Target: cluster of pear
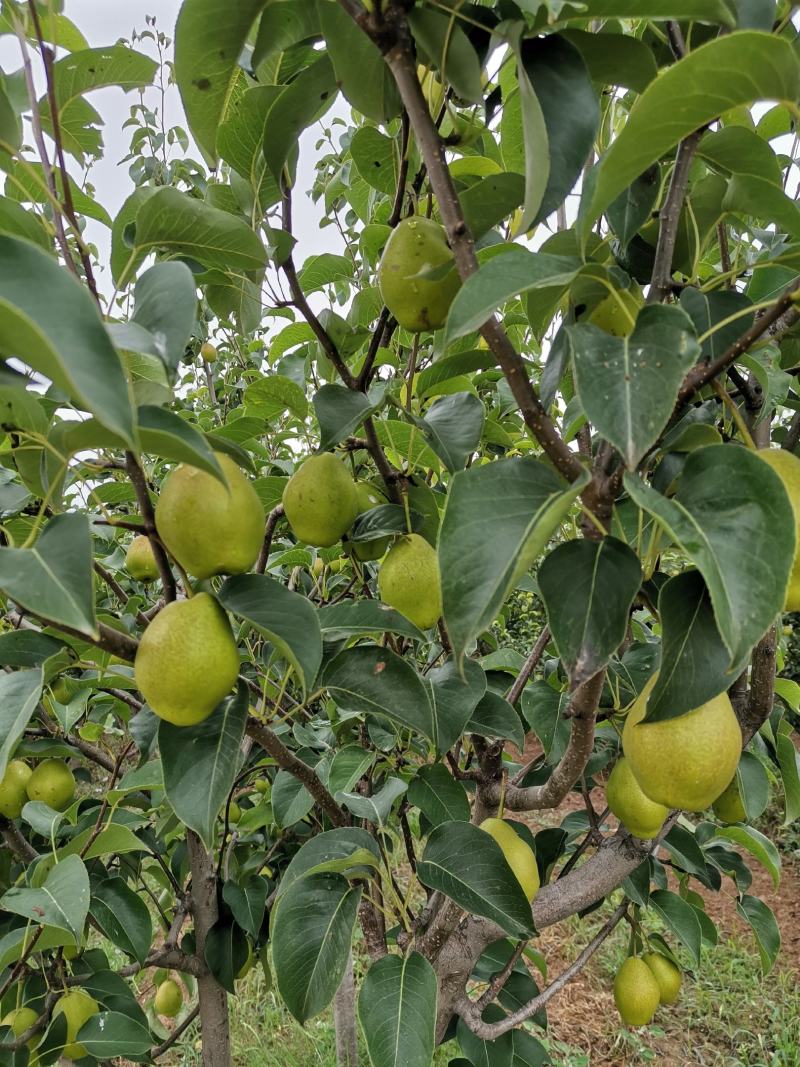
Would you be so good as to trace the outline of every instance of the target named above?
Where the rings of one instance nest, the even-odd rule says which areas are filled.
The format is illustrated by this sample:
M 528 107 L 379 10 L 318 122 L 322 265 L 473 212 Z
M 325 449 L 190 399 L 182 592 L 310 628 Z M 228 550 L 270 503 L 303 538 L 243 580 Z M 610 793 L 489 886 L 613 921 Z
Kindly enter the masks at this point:
M 22 759 L 14 759 L 9 762 L 0 784 L 0 815 L 12 820 L 19 817 L 25 804 L 29 801 L 39 801 L 58 811 L 64 811 L 74 799 L 76 783 L 72 772 L 64 760 L 54 758 L 44 759 L 34 770 Z
M 188 599 L 172 601 L 157 615 L 144 632 L 135 658 L 135 675 L 138 688 L 156 715 L 178 726 L 192 726 L 206 719 L 235 684 L 239 671 L 239 655 L 227 616 L 214 597 L 202 591 Z M 265 518 L 263 506 L 253 487 L 233 460 L 223 453 L 215 454 L 226 484 L 207 472 L 181 464 L 166 478 L 154 512 L 158 537 L 181 567 L 196 579 L 206 579 L 218 574 L 238 574 L 252 569 L 263 542 Z M 155 577 L 156 571 L 150 543 L 146 538 L 136 539 L 129 552 L 129 570 L 134 578 L 145 573 L 143 568 L 134 574 L 130 561 L 134 548 L 148 563 L 147 577 Z
M 76 1040 L 79 1031 L 91 1018 L 100 1012 L 100 1007 L 96 1000 L 82 989 L 74 989 L 62 995 L 55 1003 L 52 1014 L 53 1018 L 64 1015 L 67 1030 L 65 1044 L 61 1052 L 63 1058 L 73 1061 L 80 1060 L 87 1056 L 87 1049 Z M 10 1027 L 16 1039 L 20 1037 L 40 1018 L 38 1012 L 29 1006 L 21 1006 L 11 1011 L 0 1021 L 1 1025 Z M 35 1050 L 43 1034 L 37 1033 L 26 1043 L 30 1051 Z M 28 1061 L 30 1067 L 38 1063 L 38 1057 L 31 1055 Z
M 659 1005 L 672 1005 L 677 999 L 681 988 L 682 978 L 679 968 L 666 956 L 657 952 L 649 952 L 640 957 L 634 955 L 626 959 L 615 976 L 613 988 L 615 1002 L 622 1020 L 629 1026 L 643 1026 L 651 1021 Z
M 385 498 L 374 486 L 355 482 L 346 467 L 331 452 L 308 457 L 289 480 L 283 494 L 283 505 L 287 519 L 297 539 L 314 547 L 330 547 L 345 535 L 359 515 L 385 502 Z M 440 573 L 436 551 L 423 536 L 413 533 L 398 537 L 389 548 L 389 537 L 354 545 L 355 555 L 361 560 L 376 559 L 386 553 L 379 570 L 378 585 L 381 599 L 423 630 L 434 626 L 442 611 Z

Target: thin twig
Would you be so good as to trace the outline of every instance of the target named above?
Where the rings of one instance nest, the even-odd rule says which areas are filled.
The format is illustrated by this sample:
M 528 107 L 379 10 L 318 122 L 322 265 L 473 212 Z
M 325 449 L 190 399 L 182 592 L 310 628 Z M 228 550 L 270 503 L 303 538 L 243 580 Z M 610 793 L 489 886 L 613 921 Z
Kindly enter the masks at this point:
M 275 529 L 279 520 L 284 514 L 284 508 L 282 504 L 278 504 L 270 512 L 267 518 L 265 527 L 264 540 L 262 546 L 255 568 L 255 573 L 264 574 L 269 556 L 273 537 Z
M 549 628 L 545 626 L 535 643 L 528 657 L 523 665 L 506 698 L 510 704 L 516 705 L 527 683 L 537 666 L 550 640 L 550 633 Z

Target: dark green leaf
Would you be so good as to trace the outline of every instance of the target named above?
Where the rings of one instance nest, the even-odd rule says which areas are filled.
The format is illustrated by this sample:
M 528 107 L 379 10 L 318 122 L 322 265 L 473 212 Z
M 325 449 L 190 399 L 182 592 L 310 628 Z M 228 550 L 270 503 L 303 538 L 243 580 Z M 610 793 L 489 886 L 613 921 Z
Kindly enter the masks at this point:
M 40 888 L 11 887 L 0 899 L 2 909 L 30 920 L 34 923 L 58 928 L 71 934 L 76 942 L 80 942 L 90 903 L 90 885 L 84 862 L 77 856 L 70 856 L 53 866 Z
M 222 480 L 221 468 L 206 438 L 188 422 L 167 409 L 145 405 L 138 409 L 139 428 L 143 451 L 177 463 L 186 463 L 205 471 Z
M 457 1026 L 457 1040 L 472 1067 L 513 1067 L 514 1047 L 514 1033 L 510 1031 L 493 1040 L 482 1039 L 472 1032 L 462 1018 L 459 1018 Z M 496 1022 L 503 1018 L 504 1014 L 497 1004 L 488 1006 L 482 1014 L 483 1021 Z
M 766 975 L 771 971 L 780 949 L 781 941 L 781 932 L 774 915 L 770 908 L 761 899 L 745 894 L 737 904 L 737 913 L 749 923 L 755 933 L 761 958 L 762 973 Z
M 238 975 L 247 962 L 249 953 L 248 942 L 242 931 L 236 923 L 224 920 L 218 920 L 208 933 L 204 951 L 205 961 L 217 982 L 230 993 L 235 993 L 235 983 Z
M 442 753 L 447 752 L 461 736 L 478 703 L 486 692 L 486 679 L 483 669 L 473 660 L 465 659 L 460 666 L 454 659 L 449 659 L 445 664 L 429 671 L 426 677 L 430 687 L 434 734 L 433 739 L 437 752 Z
M 495 365 L 494 357 L 492 353 L 485 350 L 476 350 L 438 359 L 419 374 L 416 389 L 418 398 L 423 399 L 430 395 L 435 395 L 435 390 L 442 383 L 477 370 L 484 370 Z
M 433 9 L 416 8 L 409 13 L 409 23 L 416 43 L 430 62 L 442 72 L 443 77 L 463 100 L 475 103 L 483 100 L 480 60 L 466 34 L 455 17 Z
M 311 66 L 304 69 L 284 91 L 269 111 L 265 124 L 263 148 L 267 164 L 276 181 L 280 182 L 283 169 L 301 133 L 314 121 L 322 116 L 333 103 L 337 92 L 336 76 L 329 56 L 323 53 Z
M 481 736 L 506 739 L 512 741 L 521 751 L 524 746 L 524 731 L 519 716 L 509 702 L 489 689 L 476 706 L 467 725 L 467 731 Z
M 296 881 L 310 874 L 331 871 L 342 873 L 352 868 L 377 865 L 382 858 L 376 840 L 364 829 L 359 827 L 343 827 L 322 832 L 305 842 L 292 859 L 279 883 L 278 897 L 282 896 Z
M 394 142 L 372 126 L 361 126 L 357 130 L 350 144 L 350 153 L 360 176 L 373 188 L 387 195 L 393 195 L 397 184 L 397 172 Z M 332 9 L 332 5 L 323 0 L 323 7 Z
M 542 744 L 549 764 L 557 762 L 563 754 L 570 732 L 569 724 L 562 714 L 569 703 L 569 694 L 555 690 L 545 681 L 536 681 L 527 686 L 522 695 L 521 704 L 524 717 Z
M 265 878 L 256 875 L 247 878 L 242 884 L 228 880 L 223 887 L 223 899 L 230 908 L 234 918 L 240 927 L 255 940 L 259 937 L 266 910 L 266 902 L 269 891 L 269 884 Z
M 462 470 L 471 453 L 478 447 L 483 429 L 485 412 L 482 402 L 468 391 L 445 396 L 435 401 L 422 418 L 409 416 L 422 433 L 431 448 L 442 460 L 451 473 Z
M 333 758 L 328 775 L 328 784 L 330 791 L 335 794 L 339 792 L 350 792 L 372 765 L 375 759 L 374 753 L 364 750 L 359 744 L 351 744 L 337 750 Z
M 9 666 L 25 668 L 38 667 L 51 657 L 64 651 L 66 645 L 57 638 L 37 631 L 15 630 L 0 635 L 0 666 Z M 0 735 L 7 732 L 0 726 Z
M 642 41 L 632 36 L 610 32 L 604 28 L 603 32 L 597 33 L 574 29 L 563 31 L 561 35 L 579 51 L 588 69 L 592 81 L 599 84 L 621 86 L 641 93 L 656 76 L 658 69 L 653 51 Z
M 748 820 L 753 821 L 761 816 L 769 804 L 770 796 L 770 789 L 769 778 L 761 761 L 751 752 L 746 751 L 742 753 L 737 771 L 737 780 L 739 791 Z
M 118 948 L 138 962 L 143 964 L 150 950 L 153 932 L 150 914 L 146 902 L 120 877 L 111 877 L 93 884 L 91 898 L 90 913 L 105 934 Z
M 354 602 L 343 601 L 339 604 L 321 607 L 318 611 L 320 629 L 325 634 L 333 638 L 338 634 L 396 633 L 420 641 L 425 639 L 425 635 L 401 614 L 376 600 L 362 600 Z
M 341 803 L 358 818 L 365 820 L 379 826 L 385 826 L 388 822 L 389 816 L 396 801 L 405 793 L 407 786 L 402 779 L 395 777 L 389 777 L 380 789 L 367 796 L 359 793 L 345 792 L 336 793 L 336 800 Z
M 358 1013 L 373 1067 L 430 1067 L 434 1051 L 437 996 L 437 977 L 431 964 L 417 952 L 411 952 L 406 958 L 390 954 L 372 964 L 363 983 L 358 1000 Z
M 286 770 L 278 770 L 273 784 L 271 799 L 274 818 L 279 827 L 290 827 L 304 818 L 314 808 L 314 799 L 308 791 L 296 777 Z
M 171 377 L 177 372 L 178 364 L 184 357 L 185 348 L 194 327 L 197 309 L 196 285 L 192 273 L 185 264 L 178 262 L 162 262 L 153 266 L 138 279 L 134 291 L 134 313 L 131 320 L 150 332 L 156 341 L 157 351 Z
M 660 174 L 658 166 L 653 166 L 633 181 L 629 187 L 607 208 L 606 216 L 620 243 L 621 249 L 625 250 L 632 239 L 650 217 L 660 191 Z M 600 43 L 605 35 L 587 35 Z
M 421 766 L 408 788 L 408 801 L 420 809 L 432 826 L 451 821 L 470 821 L 470 809 L 469 800 L 462 784 L 454 779 L 452 775 L 442 763 Z
M 753 315 L 740 315 L 722 326 L 723 321 L 743 311 L 753 303 L 747 296 L 735 290 L 722 290 L 703 293 L 690 285 L 682 291 L 680 299 L 681 305 L 691 318 L 698 336 L 713 330 L 702 344 L 702 357 L 709 360 L 717 358 L 745 331 L 749 328 L 753 320 Z
M 80 1030 L 77 1036 L 80 1044 L 86 1049 L 88 1055 L 100 1060 L 124 1057 L 138 1060 L 145 1058 L 154 1043 L 149 1030 L 138 1021 L 121 1012 L 113 1011 L 105 1011 L 91 1017 Z
M 503 173 L 486 176 L 460 194 L 460 201 L 465 220 L 474 238 L 478 240 L 505 219 L 520 206 L 524 198 L 525 182 L 523 177 L 515 173 Z
M 729 840 L 752 854 L 765 868 L 771 877 L 776 890 L 780 882 L 781 860 L 778 850 L 770 840 L 751 826 L 738 825 L 716 828 L 715 837 Z
M 380 52 L 370 39 L 339 5 L 320 0 L 317 4 L 320 24 L 342 93 L 351 105 L 363 115 L 383 124 L 399 113 L 401 105 L 395 82 Z
M 0 673 L 0 781 L 4 776 L 7 764 L 26 728 L 37 706 L 41 696 L 43 681 L 43 673 L 40 669 Z
M 650 903 L 671 931 L 685 946 L 694 958 L 695 963 L 699 966 L 702 940 L 700 921 L 691 905 L 676 894 L 667 890 L 657 890 L 650 894 Z
M 322 676 L 322 683 L 330 692 L 337 705 L 345 711 L 383 716 L 432 740 L 434 731 L 432 708 L 426 687 L 411 666 L 390 650 L 373 646 L 361 646 L 342 652 L 325 667 Z
M 314 408 L 320 428 L 320 450 L 327 450 L 354 433 L 361 424 L 375 409 L 364 394 L 341 385 L 333 383 L 324 385 L 318 390 L 313 399 Z
M 800 816 L 800 757 L 792 741 L 791 736 L 779 731 L 776 741 L 776 750 L 784 788 L 784 794 L 785 812 L 783 825 L 788 825 Z

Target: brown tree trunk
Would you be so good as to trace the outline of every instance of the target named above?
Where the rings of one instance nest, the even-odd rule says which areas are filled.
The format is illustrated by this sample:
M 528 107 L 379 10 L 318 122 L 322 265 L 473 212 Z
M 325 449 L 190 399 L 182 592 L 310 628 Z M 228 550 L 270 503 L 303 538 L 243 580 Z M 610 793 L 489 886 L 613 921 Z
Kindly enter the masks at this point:
M 336 1040 L 337 1067 L 358 1067 L 358 1051 L 355 1000 L 355 986 L 352 954 L 350 954 L 345 972 L 334 999 L 333 1006 Z
M 210 974 L 197 980 L 199 996 L 203 1067 L 230 1067 L 231 1061 L 228 1008 L 226 992 Z M 192 879 L 192 905 L 197 955 L 203 959 L 207 934 L 218 918 L 216 874 L 212 860 L 198 836 L 193 831 L 187 831 L 187 839 Z

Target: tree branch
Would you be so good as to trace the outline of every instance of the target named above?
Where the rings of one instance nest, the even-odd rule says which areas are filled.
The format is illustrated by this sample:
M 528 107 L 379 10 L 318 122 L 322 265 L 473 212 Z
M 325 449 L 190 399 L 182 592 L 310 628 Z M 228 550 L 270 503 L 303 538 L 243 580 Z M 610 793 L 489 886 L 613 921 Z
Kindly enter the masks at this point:
M 269 514 L 266 521 L 263 544 L 255 567 L 255 573 L 263 574 L 265 571 L 271 548 L 272 541 L 275 529 L 279 520 L 284 514 L 284 508 L 282 504 L 278 504 Z
M 686 137 L 679 145 L 671 178 L 669 189 L 660 213 L 660 226 L 650 287 L 647 298 L 647 303 L 654 303 L 664 301 L 672 293 L 672 263 L 677 236 L 680 216 L 686 194 L 690 166 L 703 130 L 698 130 Z
M 199 1014 L 200 1010 L 199 1005 L 194 1007 L 184 1020 L 181 1022 L 167 1039 L 153 1049 L 150 1054 L 152 1059 L 158 1058 L 171 1048 L 194 1022 Z
M 751 660 L 751 674 L 749 695 L 747 701 L 738 713 L 739 721 L 743 734 L 745 746 L 772 712 L 774 701 L 776 666 L 776 631 L 773 625 L 753 649 Z
M 28 863 L 38 858 L 39 854 L 36 850 L 25 838 L 17 826 L 9 820 L 0 816 L 0 834 L 11 852 L 20 860 Z
M 549 628 L 545 626 L 535 643 L 528 657 L 523 665 L 508 694 L 507 699 L 510 704 L 516 705 L 526 685 L 537 666 L 550 640 L 550 633 Z
M 90 643 L 101 649 L 128 661 L 133 663 L 138 647 L 138 641 L 134 638 L 111 627 L 101 622 L 98 626 L 99 635 L 96 639 L 77 630 L 59 623 L 53 622 L 39 615 L 34 615 L 44 626 L 70 635 L 82 641 Z M 15 626 L 34 630 L 38 629 L 20 611 L 8 610 L 5 615 Z

